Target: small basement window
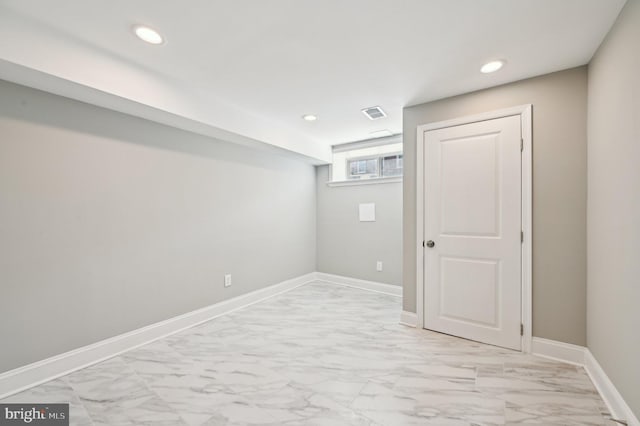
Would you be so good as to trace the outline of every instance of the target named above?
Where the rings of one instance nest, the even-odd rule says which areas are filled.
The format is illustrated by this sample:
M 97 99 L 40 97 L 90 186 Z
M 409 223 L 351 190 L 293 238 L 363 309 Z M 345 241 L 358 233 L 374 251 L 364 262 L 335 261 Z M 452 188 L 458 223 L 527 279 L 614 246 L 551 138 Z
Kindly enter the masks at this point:
M 373 158 L 355 159 L 351 159 L 347 160 L 348 175 L 348 179 L 374 178 L 379 176 L 379 160 L 377 156 Z
M 402 177 L 403 171 L 403 148 L 401 135 L 380 138 L 333 146 L 333 157 L 331 182 L 349 182 L 366 181 L 378 179 L 383 181 L 392 180 Z

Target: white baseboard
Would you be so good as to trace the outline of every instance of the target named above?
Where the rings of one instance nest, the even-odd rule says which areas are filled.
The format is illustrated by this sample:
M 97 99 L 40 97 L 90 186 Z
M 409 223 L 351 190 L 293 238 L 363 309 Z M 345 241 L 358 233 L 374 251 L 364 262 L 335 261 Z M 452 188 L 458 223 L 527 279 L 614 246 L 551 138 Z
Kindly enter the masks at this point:
M 347 277 L 325 273 L 317 272 L 316 275 L 317 280 L 366 290 L 382 293 L 389 295 L 402 297 L 402 287 L 394 285 L 387 284 L 370 281 Z
M 324 273 L 314 272 L 243 295 L 123 334 L 0 374 L 0 399 L 9 396 L 45 382 L 97 363 L 130 350 L 256 303 L 314 281 L 322 281 L 397 296 L 402 296 L 402 287 Z M 640 426 L 639 421 L 599 364 L 588 349 L 580 346 L 534 337 L 532 341 L 532 353 L 536 355 L 577 365 L 584 366 L 594 385 L 607 405 L 613 418 L 625 420 L 629 426 Z M 417 326 L 417 314 L 403 310 L 399 323 L 413 327 Z
M 584 366 L 594 385 L 606 404 L 610 412 L 612 418 L 626 421 L 629 426 L 640 426 L 640 422 L 600 365 L 591 352 L 586 348 Z
M 264 300 L 316 280 L 316 273 L 314 272 L 292 279 L 224 301 L 129 332 L 21 367 L 0 374 L 0 399 L 53 379 L 94 364 L 175 333 Z
M 612 418 L 626 421 L 629 426 L 640 426 L 640 423 L 622 396 L 608 377 L 588 348 L 581 346 L 535 337 L 532 340 L 532 353 L 535 355 L 584 367 L 594 385 L 607 406 Z
M 586 348 L 582 346 L 546 339 L 537 337 L 533 337 L 531 350 L 532 354 L 555 360 L 583 366 L 585 361 L 585 354 Z
M 400 318 L 400 324 L 411 327 L 417 327 L 417 321 L 418 321 L 416 313 L 406 311 L 402 311 Z

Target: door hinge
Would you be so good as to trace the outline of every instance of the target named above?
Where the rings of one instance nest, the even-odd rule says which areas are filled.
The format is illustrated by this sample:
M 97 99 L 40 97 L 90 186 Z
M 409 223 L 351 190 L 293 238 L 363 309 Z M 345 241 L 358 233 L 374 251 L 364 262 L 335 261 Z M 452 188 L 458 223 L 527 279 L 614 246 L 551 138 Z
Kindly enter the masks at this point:
M 524 334 L 524 326 L 521 322 L 520 329 L 520 335 L 523 336 Z
M 523 152 L 524 146 L 524 142 L 522 137 L 521 139 L 521 152 Z
M 423 239 L 423 244 L 422 245 L 424 249 L 425 246 L 425 242 Z
M 524 233 L 525 232 L 521 231 L 521 243 L 525 242 L 524 241 Z

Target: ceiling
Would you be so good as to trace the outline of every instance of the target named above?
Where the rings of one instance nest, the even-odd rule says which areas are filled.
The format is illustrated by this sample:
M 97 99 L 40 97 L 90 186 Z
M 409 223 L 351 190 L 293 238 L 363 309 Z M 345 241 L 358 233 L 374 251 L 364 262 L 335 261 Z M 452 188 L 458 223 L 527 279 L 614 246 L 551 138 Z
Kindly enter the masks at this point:
M 0 78 L 31 86 L 231 141 L 266 143 L 320 161 L 329 160 L 329 145 L 370 138 L 373 131 L 402 132 L 402 107 L 485 88 L 588 63 L 624 4 L 624 0 L 281 0 L 135 0 L 55 0 L 0 0 Z M 131 26 L 144 23 L 158 30 L 168 41 L 159 47 L 144 43 L 133 36 Z M 482 63 L 498 58 L 508 61 L 505 67 L 492 75 L 478 72 Z M 389 117 L 371 122 L 359 110 L 379 104 Z M 315 114 L 320 118 L 314 122 L 302 121 L 302 114 Z

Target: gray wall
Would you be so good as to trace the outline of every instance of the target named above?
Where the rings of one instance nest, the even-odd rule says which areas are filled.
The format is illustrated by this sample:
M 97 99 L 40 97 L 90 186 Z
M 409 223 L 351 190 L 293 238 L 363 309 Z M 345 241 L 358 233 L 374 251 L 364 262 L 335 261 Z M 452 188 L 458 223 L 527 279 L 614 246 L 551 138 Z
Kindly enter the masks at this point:
M 415 294 L 416 200 L 415 170 L 416 166 L 416 129 L 418 125 L 524 104 L 533 104 L 533 332 L 535 336 L 581 345 L 586 343 L 586 128 L 587 74 L 585 66 L 468 94 L 411 107 L 404 109 L 404 184 L 403 243 L 404 257 L 403 264 L 404 310 L 414 312 L 416 308 Z
M 0 82 L 0 343 L 0 372 L 23 365 L 315 270 L 315 172 L 313 166 L 300 161 L 221 142 L 5 82 Z M 233 286 L 223 288 L 223 274 L 233 273 Z
M 326 183 L 329 179 L 329 166 L 319 166 L 317 170 L 317 266 L 319 272 L 323 272 L 396 285 L 401 285 L 402 249 L 402 183 L 371 184 L 351 186 L 329 187 Z M 359 203 L 376 203 L 376 222 L 359 222 Z M 376 261 L 383 261 L 383 271 L 376 272 Z
M 640 179 L 640 0 L 629 0 L 610 33 L 589 66 L 588 141 L 588 311 L 587 319 L 588 347 L 632 409 L 640 419 Z

